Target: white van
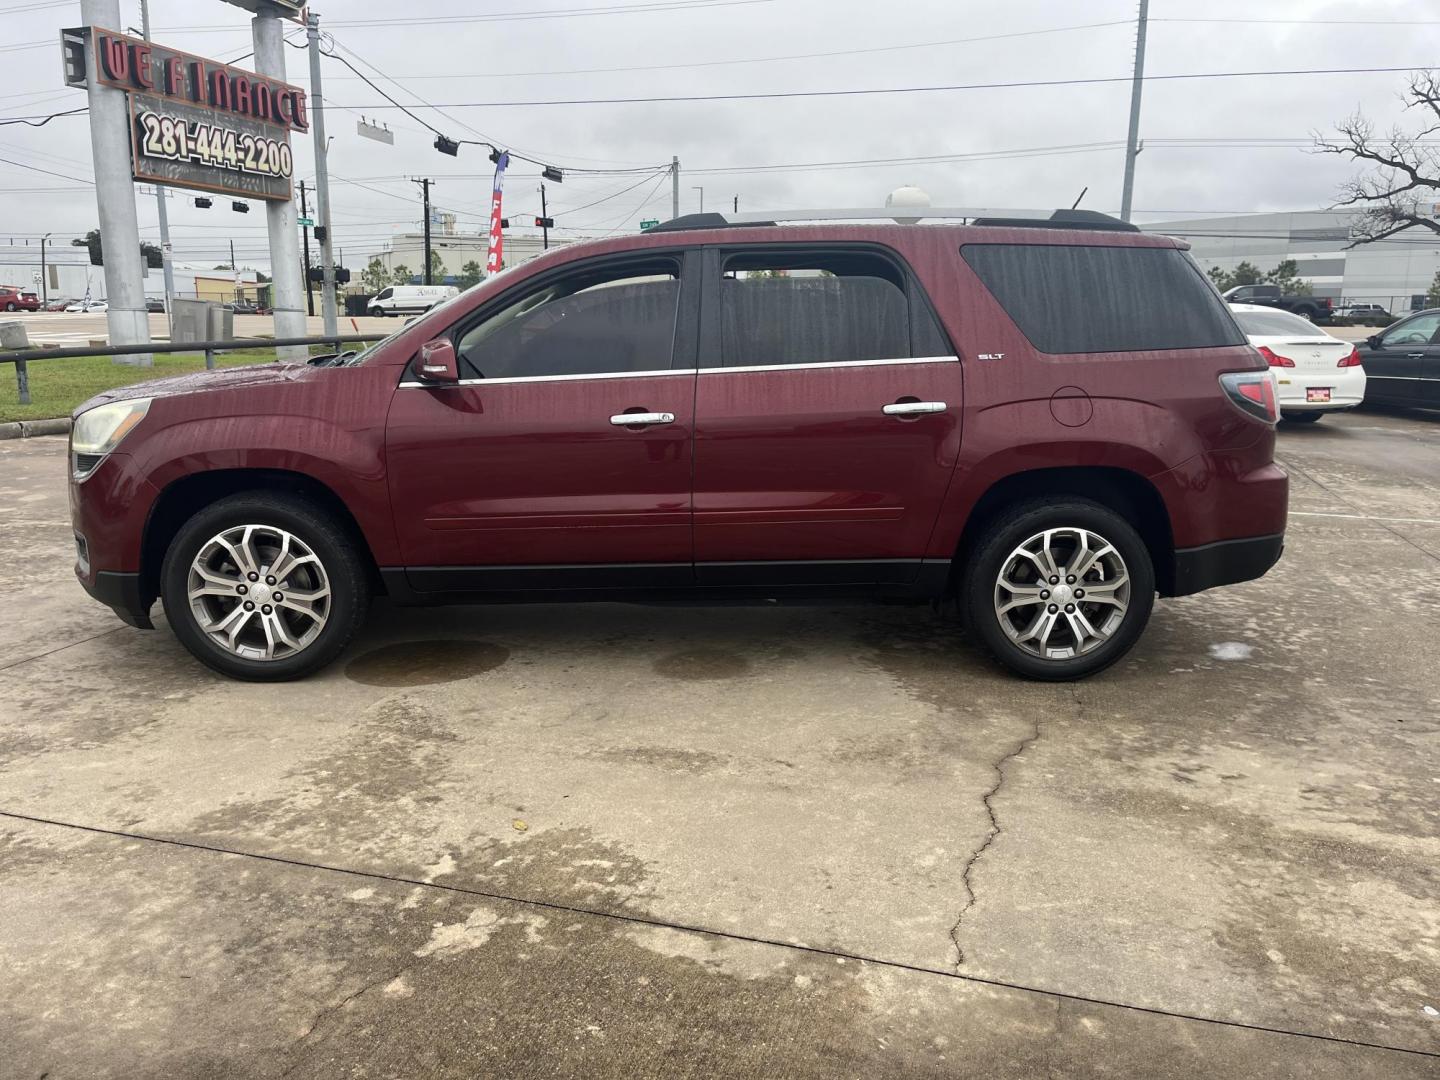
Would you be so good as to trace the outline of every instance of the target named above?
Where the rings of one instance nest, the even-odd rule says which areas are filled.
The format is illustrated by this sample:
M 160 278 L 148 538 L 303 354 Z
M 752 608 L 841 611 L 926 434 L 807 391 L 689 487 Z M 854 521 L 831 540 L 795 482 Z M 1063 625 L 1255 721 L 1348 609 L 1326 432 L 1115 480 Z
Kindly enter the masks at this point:
M 380 317 L 392 315 L 424 313 L 433 307 L 459 294 L 459 289 L 453 286 L 431 285 L 398 285 L 386 288 L 367 301 L 366 310 L 372 316 Z

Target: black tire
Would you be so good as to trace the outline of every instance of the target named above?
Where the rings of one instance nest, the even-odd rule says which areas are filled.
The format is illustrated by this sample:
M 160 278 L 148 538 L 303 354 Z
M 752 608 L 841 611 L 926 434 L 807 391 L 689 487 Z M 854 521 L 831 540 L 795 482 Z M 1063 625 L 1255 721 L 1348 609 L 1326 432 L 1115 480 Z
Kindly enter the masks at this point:
M 1322 418 L 1323 413 L 1319 411 L 1282 411 L 1282 419 L 1288 422 L 1299 423 L 1312 423 L 1316 422 Z
M 5 308 L 6 312 L 11 313 L 16 312 L 18 309 L 16 304 L 12 302 L 7 303 Z
M 377 306 L 370 308 L 369 313 L 371 317 L 382 318 L 386 316 L 385 310 Z
M 1138 533 L 1115 511 L 1085 498 L 1061 496 L 1020 503 L 1006 510 L 985 527 L 962 571 L 960 604 L 969 633 L 980 640 L 998 660 L 1016 674 L 1040 681 L 1072 681 L 1095 675 L 1123 657 L 1136 643 L 1148 622 L 1155 596 L 1154 570 L 1149 551 Z M 998 578 L 1016 548 L 1047 529 L 1083 528 L 1097 534 L 1110 543 L 1123 559 L 1130 583 L 1129 602 L 1121 621 L 1105 641 L 1070 659 L 1052 659 L 1034 655 L 1012 641 L 1003 627 L 994 600 Z
M 368 568 L 357 551 L 356 542 L 328 512 L 296 494 L 258 490 L 228 496 L 202 509 L 183 525 L 170 544 L 161 569 L 161 592 L 166 618 L 177 637 L 197 659 L 222 674 L 246 681 L 284 681 L 304 677 L 327 665 L 345 648 L 365 619 L 371 592 Z M 311 549 L 322 565 L 330 587 L 329 607 L 321 631 L 302 649 L 282 658 L 267 660 L 248 659 L 226 650 L 202 630 L 187 600 L 187 582 L 192 564 L 202 547 L 226 529 L 244 525 L 258 525 L 285 529 Z

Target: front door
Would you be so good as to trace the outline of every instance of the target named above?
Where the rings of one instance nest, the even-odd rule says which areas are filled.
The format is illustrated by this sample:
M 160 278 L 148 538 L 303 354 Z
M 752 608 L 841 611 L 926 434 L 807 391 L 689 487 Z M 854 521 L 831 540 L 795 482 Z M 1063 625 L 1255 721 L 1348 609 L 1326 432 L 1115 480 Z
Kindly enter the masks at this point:
M 1411 317 L 1379 333 L 1376 345 L 1364 351 L 1362 358 L 1367 380 L 1367 399 L 1395 405 L 1419 405 L 1422 401 L 1422 377 L 1427 359 L 1433 367 L 1440 358 L 1440 347 L 1433 343 L 1440 339 L 1440 311 Z
M 626 259 L 588 260 L 521 284 L 452 328 L 462 381 L 454 385 L 421 384 L 408 373 L 396 392 L 388 419 L 387 454 L 392 505 L 410 585 L 422 591 L 687 585 L 692 581 L 690 482 L 693 426 L 695 309 L 681 252 Z
M 960 440 L 961 366 L 912 276 L 893 256 L 871 249 L 778 247 L 708 252 L 705 324 L 696 394 L 695 539 L 697 581 L 703 585 L 880 584 L 914 582 L 955 464 Z

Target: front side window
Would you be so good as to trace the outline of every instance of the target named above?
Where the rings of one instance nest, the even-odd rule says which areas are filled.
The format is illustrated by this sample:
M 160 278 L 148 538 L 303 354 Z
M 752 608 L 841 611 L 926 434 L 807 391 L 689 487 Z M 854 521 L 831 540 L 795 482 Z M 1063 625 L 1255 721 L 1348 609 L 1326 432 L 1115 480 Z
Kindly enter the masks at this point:
M 928 306 L 908 289 L 904 272 L 887 258 L 875 253 L 850 251 L 758 252 L 729 255 L 723 263 L 720 282 L 721 362 L 725 367 L 826 364 L 945 355 L 952 351 Z
M 1182 250 L 1168 247 L 1061 245 L 966 244 L 961 255 L 1032 345 L 1044 352 L 1058 354 L 1207 348 L 1245 344 L 1245 339 L 1230 312 Z
M 387 287 L 378 294 L 375 298 L 377 300 L 383 300 L 390 299 L 393 295 L 393 288 Z
M 621 373 L 668 369 L 672 364 L 680 288 L 678 259 L 660 258 L 580 269 L 531 290 L 459 332 L 455 344 L 462 379 L 487 379 Z
M 1430 344 L 1440 332 L 1440 313 L 1420 316 L 1388 331 L 1382 339 L 1385 346 L 1390 347 Z

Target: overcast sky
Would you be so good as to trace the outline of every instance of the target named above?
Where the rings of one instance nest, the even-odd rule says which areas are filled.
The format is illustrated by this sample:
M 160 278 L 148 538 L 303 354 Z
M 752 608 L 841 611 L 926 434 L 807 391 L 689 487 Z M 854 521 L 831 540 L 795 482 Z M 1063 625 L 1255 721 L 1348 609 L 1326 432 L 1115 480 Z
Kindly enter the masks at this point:
M 738 194 L 741 210 L 876 205 L 897 185 L 921 185 L 937 205 L 1049 208 L 1069 204 L 1088 186 L 1082 207 L 1114 212 L 1119 206 L 1135 32 L 1132 0 L 440 0 L 334 0 L 316 7 L 341 50 L 424 120 L 457 139 L 483 137 L 565 167 L 601 170 L 682 164 L 681 210 L 712 209 L 728 208 Z M 1352 167 L 1294 146 L 1183 146 L 1167 140 L 1302 140 L 1359 108 L 1386 126 L 1399 120 L 1404 72 L 1150 81 L 1145 87 L 1135 201 L 1138 220 L 1326 206 Z M 1148 75 L 1281 69 L 1409 67 L 1440 57 L 1440 5 L 1433 0 L 1207 0 L 1151 0 Z M 337 244 L 356 268 L 393 233 L 419 227 L 419 190 L 407 177 L 432 176 L 434 202 L 459 214 L 461 231 L 482 231 L 492 168 L 482 147 L 462 147 L 458 159 L 434 151 L 434 136 L 333 60 L 323 60 Z M 36 128 L 0 127 L 0 170 L 0 237 L 78 236 L 97 224 L 85 114 Z M 83 92 L 61 88 L 57 30 L 79 22 L 79 1 L 0 0 L 0 119 L 83 106 Z M 573 173 L 549 189 L 550 213 L 578 236 L 633 229 L 642 218 L 670 216 L 668 177 Z M 261 206 L 241 217 L 222 199 L 205 212 L 179 191 L 169 205 L 177 261 L 222 262 L 233 238 L 241 265 L 267 266 Z M 249 16 L 221 0 L 151 0 L 155 40 L 202 55 L 228 60 L 250 49 Z M 1109 78 L 1113 83 L 761 100 L 565 105 L 508 104 L 552 100 L 880 88 Z M 505 187 L 509 217 L 538 212 L 538 168 L 517 162 Z M 756 167 L 942 155 L 972 157 L 939 162 L 764 170 Z M 393 148 L 356 136 L 360 113 L 391 126 Z M 294 140 L 297 177 L 314 176 L 310 139 Z M 289 80 L 309 87 L 305 53 L 287 49 Z M 157 240 L 154 198 L 140 198 L 142 237 Z M 124 22 L 139 26 L 139 0 L 121 0 Z

